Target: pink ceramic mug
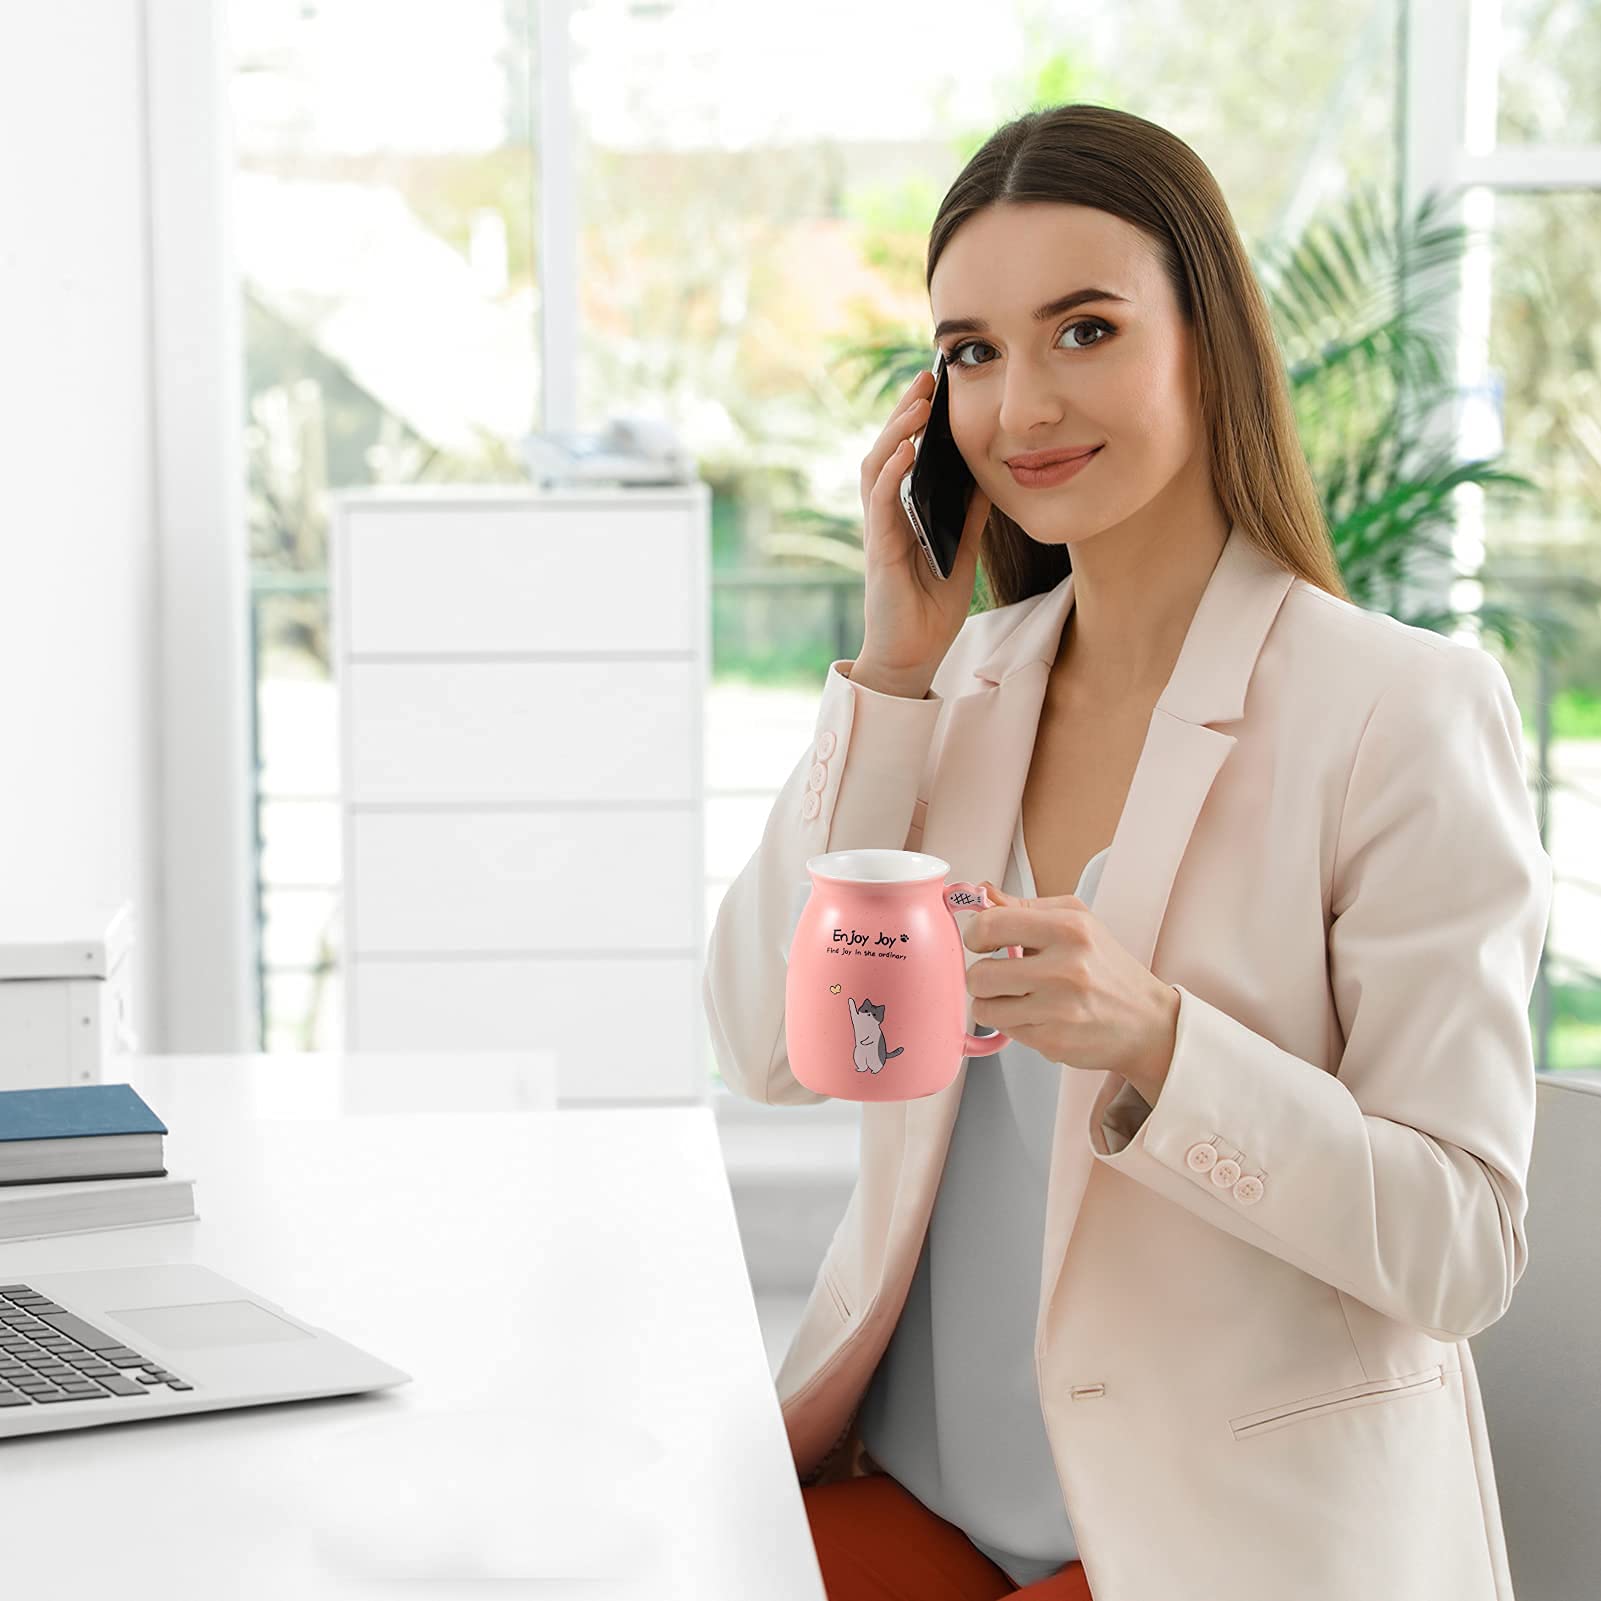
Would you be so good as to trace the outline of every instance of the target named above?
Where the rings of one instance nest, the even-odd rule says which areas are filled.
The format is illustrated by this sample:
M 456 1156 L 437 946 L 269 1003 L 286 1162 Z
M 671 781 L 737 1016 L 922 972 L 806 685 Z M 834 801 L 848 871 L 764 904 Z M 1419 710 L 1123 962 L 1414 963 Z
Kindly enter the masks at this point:
M 834 1098 L 867 1101 L 908 1100 L 936 1093 L 952 1083 L 964 1057 L 993 1055 L 1011 1041 L 1000 1031 L 979 1037 L 966 1031 L 967 992 L 965 950 L 953 913 L 992 907 L 982 886 L 964 882 L 944 883 L 949 864 L 927 853 L 889 849 L 860 849 L 824 853 L 806 861 L 813 886 L 791 941 L 786 978 L 785 1029 L 788 1060 L 794 1077 L 806 1088 Z M 1006 954 L 1020 958 L 1023 948 L 1011 945 Z

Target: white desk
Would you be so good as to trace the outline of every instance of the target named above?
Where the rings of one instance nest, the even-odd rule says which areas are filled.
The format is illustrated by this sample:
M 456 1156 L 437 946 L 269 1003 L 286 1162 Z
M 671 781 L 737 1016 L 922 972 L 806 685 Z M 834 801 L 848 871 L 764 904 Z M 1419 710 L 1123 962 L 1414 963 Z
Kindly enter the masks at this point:
M 554 1105 L 552 1071 L 538 1054 L 329 1055 L 126 1057 L 123 1073 L 168 1126 L 168 1171 L 195 1175 L 198 1221 L 0 1244 L 0 1282 L 38 1272 L 143 1262 L 200 1261 L 415 1375 L 412 1383 L 375 1394 L 258 1406 L 0 1441 L 0 1545 L 5 1592 L 44 1601 L 113 1593 L 124 1601 L 402 1594 L 417 1601 L 482 1594 L 486 1579 L 521 1597 L 825 1601 L 745 1269 L 713 1115 L 706 1107 L 573 1110 Z

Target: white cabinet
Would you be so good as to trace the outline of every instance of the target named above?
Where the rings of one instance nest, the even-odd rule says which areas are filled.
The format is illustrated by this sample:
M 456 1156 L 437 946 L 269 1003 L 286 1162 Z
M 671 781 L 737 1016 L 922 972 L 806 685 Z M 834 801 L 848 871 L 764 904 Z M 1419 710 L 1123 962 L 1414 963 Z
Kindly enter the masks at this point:
M 120 1082 L 120 1057 L 139 1049 L 132 1016 L 132 949 L 136 939 L 132 902 L 75 904 L 68 893 L 45 902 L 31 902 L 13 893 L 0 902 L 0 1090 Z
M 360 1050 L 550 1050 L 555 1056 L 560 1097 L 569 1102 L 705 1100 L 709 1087 L 699 995 L 706 940 L 703 883 L 703 706 L 709 674 L 709 487 L 701 483 L 673 488 L 414 488 L 344 492 L 335 498 L 330 565 L 332 638 L 341 720 L 345 1046 Z

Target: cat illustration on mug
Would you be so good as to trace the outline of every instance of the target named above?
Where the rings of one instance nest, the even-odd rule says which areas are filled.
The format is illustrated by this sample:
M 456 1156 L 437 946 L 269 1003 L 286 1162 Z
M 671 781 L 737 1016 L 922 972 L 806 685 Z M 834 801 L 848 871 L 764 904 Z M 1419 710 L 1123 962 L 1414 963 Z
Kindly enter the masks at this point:
M 887 1051 L 882 1029 L 886 1008 L 884 1002 L 875 1006 L 866 996 L 859 1008 L 853 998 L 847 997 L 853 1025 L 853 1058 L 857 1072 L 870 1071 L 876 1074 L 880 1072 L 885 1062 L 902 1053 L 905 1047 L 898 1047 L 893 1051 Z

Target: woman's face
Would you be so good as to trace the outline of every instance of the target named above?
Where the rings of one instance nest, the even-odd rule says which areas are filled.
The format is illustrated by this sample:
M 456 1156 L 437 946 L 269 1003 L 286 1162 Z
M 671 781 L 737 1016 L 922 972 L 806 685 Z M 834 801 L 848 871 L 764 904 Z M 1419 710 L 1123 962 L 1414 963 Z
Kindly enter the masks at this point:
M 935 268 L 930 291 L 938 347 L 946 353 L 950 423 L 957 446 L 987 497 L 1040 543 L 1075 542 L 1128 519 L 1168 491 L 1175 512 L 1182 511 L 1189 485 L 1209 484 L 1192 338 L 1152 247 L 1135 226 L 1095 208 L 1050 202 L 994 204 L 968 218 L 949 240 Z M 1100 446 L 1095 457 L 1062 483 L 1039 487 L 1021 484 L 1006 462 L 1018 453 Z M 1035 320 L 1035 308 L 1089 287 L 1120 298 L 1095 298 Z M 984 327 L 941 328 L 944 321 L 972 318 Z M 1175 483 L 1192 458 L 1195 471 Z

